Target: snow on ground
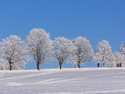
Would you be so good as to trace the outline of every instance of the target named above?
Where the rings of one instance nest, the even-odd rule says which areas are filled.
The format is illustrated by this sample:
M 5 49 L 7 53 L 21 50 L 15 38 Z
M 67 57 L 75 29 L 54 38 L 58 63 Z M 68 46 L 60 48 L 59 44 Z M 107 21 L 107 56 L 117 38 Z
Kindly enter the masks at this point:
M 11 71 L 13 72 L 7 71 L 0 71 L 0 94 L 125 94 L 125 69 L 123 68 L 84 68 L 80 69 L 61 69 L 63 70 L 55 69 L 42 69 L 41 71 L 33 70 L 25 70 Z

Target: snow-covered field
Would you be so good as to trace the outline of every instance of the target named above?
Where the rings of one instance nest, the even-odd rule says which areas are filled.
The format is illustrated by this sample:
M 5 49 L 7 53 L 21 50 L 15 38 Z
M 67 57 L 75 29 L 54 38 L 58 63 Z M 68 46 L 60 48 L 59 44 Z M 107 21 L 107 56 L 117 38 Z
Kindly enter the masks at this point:
M 0 94 L 125 94 L 125 69 L 123 68 L 84 68 L 80 69 L 61 69 L 63 70 L 55 69 L 43 69 L 40 71 L 34 70 L 30 70 L 12 71 L 13 72 L 7 71 L 0 71 Z

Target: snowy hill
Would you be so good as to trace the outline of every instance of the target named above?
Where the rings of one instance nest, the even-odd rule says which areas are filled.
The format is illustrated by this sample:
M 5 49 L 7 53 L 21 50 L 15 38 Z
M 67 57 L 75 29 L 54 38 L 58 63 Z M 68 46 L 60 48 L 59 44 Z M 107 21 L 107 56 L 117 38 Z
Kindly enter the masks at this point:
M 55 69 L 44 69 L 40 71 L 34 70 L 30 70 L 12 71 L 13 72 L 7 71 L 0 71 L 0 94 L 125 94 L 125 69 L 123 68 L 85 68 L 81 69 L 61 69 L 63 70 Z

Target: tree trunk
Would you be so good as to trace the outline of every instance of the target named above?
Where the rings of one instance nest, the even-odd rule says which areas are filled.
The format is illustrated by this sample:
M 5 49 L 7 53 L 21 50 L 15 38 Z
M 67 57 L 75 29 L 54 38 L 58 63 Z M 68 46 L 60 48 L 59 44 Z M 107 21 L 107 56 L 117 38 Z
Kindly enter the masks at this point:
M 78 68 L 80 68 L 80 62 L 78 62 Z
M 37 63 L 37 70 L 41 70 L 39 68 L 39 65 L 41 64 Z
M 103 64 L 103 68 L 104 66 L 104 62 L 103 61 L 105 60 L 104 55 L 102 60 Z M 103 52 L 103 56 L 105 53 L 106 52 Z
M 78 56 L 78 67 L 80 70 L 80 53 Z
M 12 71 L 12 64 L 13 63 L 9 62 L 10 66 L 10 71 Z
M 62 63 L 59 63 L 60 67 L 60 71 L 62 68 Z
M 104 64 L 103 62 L 103 66 L 104 68 Z

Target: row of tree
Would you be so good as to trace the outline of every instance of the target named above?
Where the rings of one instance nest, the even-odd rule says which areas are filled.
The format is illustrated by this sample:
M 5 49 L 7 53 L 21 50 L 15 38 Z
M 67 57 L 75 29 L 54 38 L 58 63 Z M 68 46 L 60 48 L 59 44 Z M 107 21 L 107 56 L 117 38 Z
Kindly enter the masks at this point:
M 109 41 L 103 40 L 101 41 L 103 42 L 99 42 L 96 50 L 94 58 L 97 62 L 101 62 L 103 64 L 103 68 L 104 66 L 111 67 L 117 67 L 122 64 L 122 66 L 124 66 L 125 60 L 125 42 L 123 42 L 121 47 L 120 48 L 120 52 L 118 52 L 112 53 L 111 47 L 109 43 L 107 42 Z
M 103 42 L 99 42 L 95 54 L 93 52 L 92 46 L 86 38 L 82 37 L 81 36 L 76 38 L 77 39 L 70 40 L 66 38 L 62 37 L 55 38 L 55 40 L 50 40 L 50 36 L 45 30 L 41 29 L 34 29 L 30 31 L 29 35 L 27 35 L 25 40 L 22 41 L 21 38 L 15 35 L 11 35 L 11 36 L 7 38 L 2 40 L 2 42 L 0 42 L 0 69 L 9 69 L 11 70 L 16 69 L 20 69 L 24 68 L 26 63 L 29 62 L 33 61 L 36 62 L 37 66 L 37 70 L 40 70 L 39 65 L 48 61 L 54 61 L 58 62 L 60 66 L 59 67 L 61 70 L 63 62 L 64 63 L 73 62 L 73 63 L 78 64 L 78 68 L 80 68 L 80 64 L 83 63 L 91 62 L 93 59 L 97 61 L 98 62 L 102 62 L 103 64 L 103 66 L 113 66 L 119 63 L 123 63 L 124 59 L 123 57 L 125 53 L 124 48 L 125 50 L 125 44 L 124 42 L 120 49 L 120 53 L 118 52 L 114 52 L 116 53 L 112 54 L 111 47 L 108 42 L 109 41 L 103 40 L 101 41 Z

